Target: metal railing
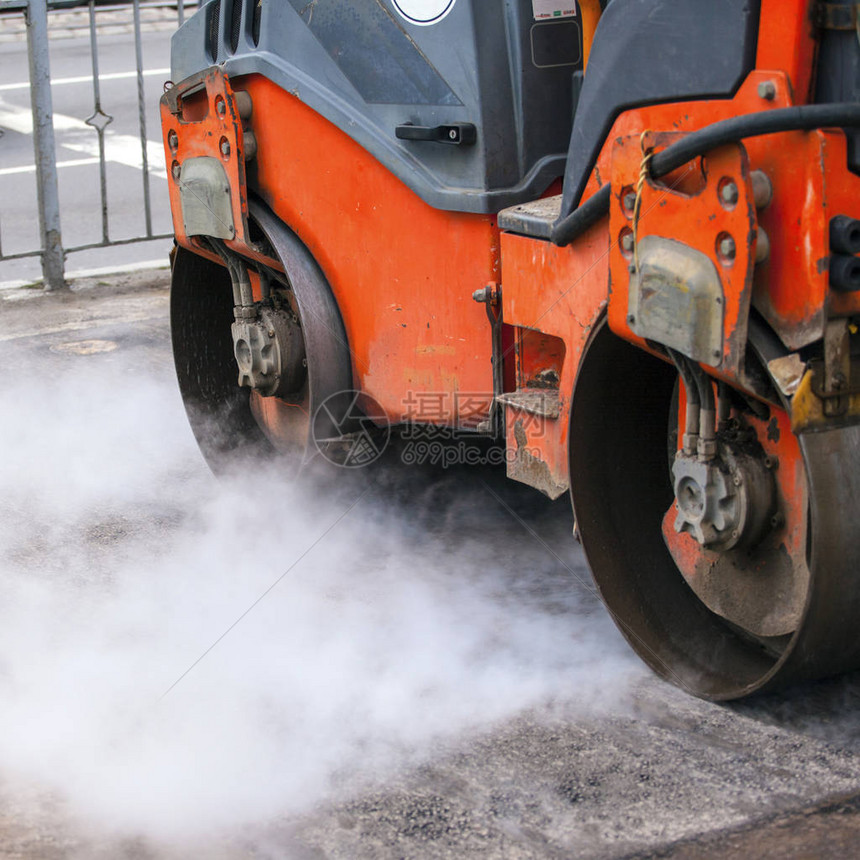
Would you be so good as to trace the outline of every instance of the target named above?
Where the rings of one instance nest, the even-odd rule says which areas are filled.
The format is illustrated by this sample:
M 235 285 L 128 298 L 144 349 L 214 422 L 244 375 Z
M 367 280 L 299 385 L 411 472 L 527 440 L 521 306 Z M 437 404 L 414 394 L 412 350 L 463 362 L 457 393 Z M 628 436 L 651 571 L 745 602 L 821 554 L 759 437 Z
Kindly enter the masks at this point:
M 58 289 L 65 286 L 65 260 L 68 253 L 170 237 L 172 233 L 154 233 L 150 187 L 151 170 L 147 142 L 146 101 L 144 94 L 144 70 L 141 31 L 141 9 L 161 8 L 173 18 L 178 26 L 183 23 L 187 6 L 193 5 L 184 1 L 145 3 L 135 0 L 131 4 L 134 43 L 141 166 L 144 227 L 142 234 L 123 238 L 112 238 L 108 201 L 108 178 L 105 134 L 114 117 L 103 107 L 100 86 L 97 16 L 110 10 L 89 1 L 88 10 L 93 98 L 92 113 L 82 121 L 97 134 L 101 235 L 97 241 L 64 248 L 62 238 L 60 202 L 51 85 L 47 0 L 22 0 L 20 5 L 26 29 L 37 195 L 40 247 L 5 255 L 0 234 L 0 262 L 28 257 L 40 257 L 45 289 Z M 120 7 L 110 7 L 114 12 Z

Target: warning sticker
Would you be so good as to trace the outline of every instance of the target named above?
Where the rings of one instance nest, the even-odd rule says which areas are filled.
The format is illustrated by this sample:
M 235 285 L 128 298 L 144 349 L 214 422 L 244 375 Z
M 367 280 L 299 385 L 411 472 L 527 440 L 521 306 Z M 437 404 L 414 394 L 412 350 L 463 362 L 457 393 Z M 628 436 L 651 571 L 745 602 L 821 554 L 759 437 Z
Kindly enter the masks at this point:
M 576 16 L 576 4 L 570 0 L 532 0 L 534 19 L 539 20 Z

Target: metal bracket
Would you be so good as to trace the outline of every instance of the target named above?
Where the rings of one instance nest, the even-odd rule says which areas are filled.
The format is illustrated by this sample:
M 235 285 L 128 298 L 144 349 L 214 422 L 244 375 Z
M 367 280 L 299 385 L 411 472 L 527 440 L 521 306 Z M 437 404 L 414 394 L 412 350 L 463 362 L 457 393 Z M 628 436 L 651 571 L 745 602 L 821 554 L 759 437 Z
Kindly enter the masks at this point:
M 490 408 L 488 420 L 479 424 L 479 431 L 488 433 L 495 438 L 500 438 L 504 432 L 503 421 L 504 417 L 503 410 L 499 408 L 498 397 L 502 392 L 504 387 L 503 368 L 502 320 L 501 301 L 501 284 L 491 282 L 481 289 L 473 292 L 472 297 L 474 301 L 485 304 L 486 315 L 491 326 L 493 397 Z
M 504 410 L 500 409 L 494 395 L 502 393 L 504 387 L 503 366 L 504 354 L 503 350 L 502 331 L 501 284 L 494 290 L 495 302 L 491 299 L 486 302 L 485 307 L 492 334 L 492 374 L 493 378 L 494 398 L 490 408 L 489 420 L 491 433 L 494 438 L 501 438 L 504 434 Z
M 824 358 L 810 361 L 812 391 L 822 400 L 824 413 L 827 417 L 837 417 L 845 414 L 849 405 L 849 395 L 860 393 L 860 359 L 853 363 L 858 365 L 852 374 L 852 361 L 850 353 L 850 338 L 849 325 L 846 319 L 830 320 L 826 325 L 824 340 Z

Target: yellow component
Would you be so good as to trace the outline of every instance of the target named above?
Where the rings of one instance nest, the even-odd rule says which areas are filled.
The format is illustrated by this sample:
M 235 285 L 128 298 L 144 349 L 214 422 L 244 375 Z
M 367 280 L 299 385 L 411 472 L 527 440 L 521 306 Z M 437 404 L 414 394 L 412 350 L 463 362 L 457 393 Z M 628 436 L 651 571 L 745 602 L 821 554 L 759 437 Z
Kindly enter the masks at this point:
M 853 424 L 860 422 L 860 394 L 845 395 L 849 399 L 847 411 L 836 417 L 824 415 L 823 401 L 814 392 L 812 388 L 812 371 L 808 370 L 804 375 L 792 399 L 790 408 L 792 431 L 795 435 L 805 432 L 828 429 Z
M 587 64 L 594 35 L 601 13 L 600 0 L 580 0 L 580 8 L 582 16 L 583 62 L 583 69 L 587 69 Z

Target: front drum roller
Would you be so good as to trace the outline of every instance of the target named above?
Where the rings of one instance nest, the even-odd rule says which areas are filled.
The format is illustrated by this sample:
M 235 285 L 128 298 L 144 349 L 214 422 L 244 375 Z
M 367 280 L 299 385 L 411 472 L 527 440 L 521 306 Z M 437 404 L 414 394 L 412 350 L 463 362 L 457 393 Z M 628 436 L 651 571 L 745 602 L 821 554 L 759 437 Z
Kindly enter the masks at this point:
M 282 265 L 301 330 L 306 366 L 301 387 L 288 397 L 263 396 L 259 391 L 240 386 L 231 327 L 234 321 L 232 280 L 226 267 L 181 247 L 177 248 L 172 274 L 170 308 L 173 351 L 180 392 L 197 442 L 211 468 L 218 473 L 238 457 L 286 454 L 298 467 L 317 454 L 313 440 L 335 436 L 343 427 L 327 425 L 327 418 L 341 401 L 334 396 L 352 389 L 350 352 L 342 319 L 328 283 L 313 257 L 297 237 L 266 207 L 254 201 L 250 206 L 251 221 Z
M 802 680 L 821 678 L 860 667 L 860 544 L 853 531 L 860 512 L 860 426 L 794 435 L 786 432 L 775 445 L 784 447 L 786 460 L 799 451 L 803 505 L 797 506 L 805 534 L 803 588 L 789 632 L 771 637 L 744 626 L 743 602 L 755 605 L 768 597 L 743 590 L 742 554 L 757 561 L 749 569 L 758 572 L 775 605 L 788 600 L 780 587 L 780 520 L 775 519 L 770 537 L 747 549 L 735 548 L 709 554 L 732 594 L 734 611 L 719 614 L 711 609 L 682 574 L 665 538 L 667 520 L 677 512 L 669 462 L 676 447 L 678 376 L 674 366 L 645 353 L 612 334 L 605 322 L 596 329 L 581 362 L 572 403 L 570 432 L 571 494 L 579 535 L 599 591 L 617 626 L 637 653 L 656 673 L 696 696 L 714 700 L 735 699 Z

